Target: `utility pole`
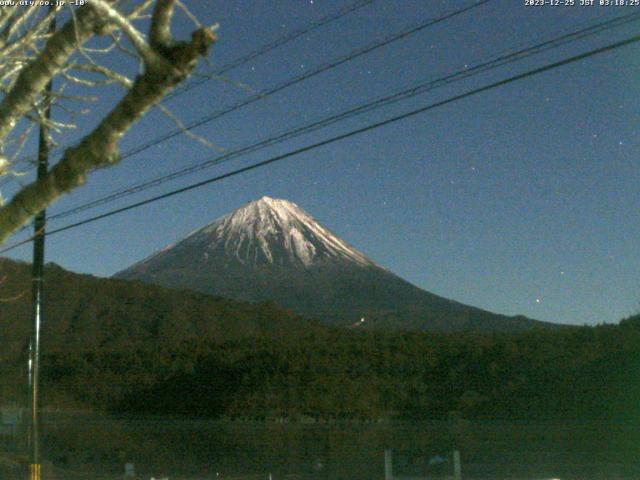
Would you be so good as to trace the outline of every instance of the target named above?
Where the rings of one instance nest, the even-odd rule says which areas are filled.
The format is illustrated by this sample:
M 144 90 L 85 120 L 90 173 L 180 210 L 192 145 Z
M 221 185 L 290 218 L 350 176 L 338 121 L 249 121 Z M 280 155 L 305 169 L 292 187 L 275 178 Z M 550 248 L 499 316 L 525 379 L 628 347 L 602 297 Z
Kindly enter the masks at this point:
M 43 299 L 45 240 L 46 210 L 42 209 L 36 216 L 34 220 L 34 235 L 32 277 L 32 327 L 29 354 L 30 413 L 29 438 L 29 480 L 41 480 L 41 467 L 39 437 L 39 384 L 40 362 L 40 343 L 42 320 Z M 40 122 L 37 167 L 37 178 L 40 179 L 46 176 L 48 169 L 49 145 L 49 127 L 47 123 L 51 115 L 52 89 L 52 80 L 46 85 L 43 95 L 43 111 L 44 121 Z M 51 2 L 49 12 L 52 16 L 48 31 L 51 35 L 55 30 L 55 2 Z

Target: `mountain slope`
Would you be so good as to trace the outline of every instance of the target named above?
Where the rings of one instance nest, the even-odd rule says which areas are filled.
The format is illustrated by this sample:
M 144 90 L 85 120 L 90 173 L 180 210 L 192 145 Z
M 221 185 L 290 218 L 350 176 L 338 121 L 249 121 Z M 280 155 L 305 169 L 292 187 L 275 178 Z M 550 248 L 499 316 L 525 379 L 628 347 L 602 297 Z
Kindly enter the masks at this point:
M 45 285 L 43 334 L 47 351 L 84 351 L 158 347 L 170 349 L 185 342 L 196 341 L 222 342 L 255 335 L 273 336 L 305 334 L 322 327 L 306 321 L 273 304 L 253 304 L 215 297 L 192 291 L 178 291 L 157 286 L 102 278 L 70 272 L 54 264 L 48 264 L 45 269 Z M 14 359 L 24 354 L 30 329 L 31 295 L 30 264 L 0 258 L 0 287 L 0 318 L 2 322 L 0 360 Z
M 272 300 L 301 314 L 335 325 L 406 330 L 453 331 L 463 330 L 508 331 L 528 329 L 543 323 L 520 317 L 506 317 L 455 302 L 419 289 L 375 263 L 322 226 L 303 210 L 291 202 L 263 197 L 197 230 L 176 244 L 171 245 L 117 274 L 117 278 L 142 281 L 174 288 L 190 289 L 241 300 L 256 301 Z

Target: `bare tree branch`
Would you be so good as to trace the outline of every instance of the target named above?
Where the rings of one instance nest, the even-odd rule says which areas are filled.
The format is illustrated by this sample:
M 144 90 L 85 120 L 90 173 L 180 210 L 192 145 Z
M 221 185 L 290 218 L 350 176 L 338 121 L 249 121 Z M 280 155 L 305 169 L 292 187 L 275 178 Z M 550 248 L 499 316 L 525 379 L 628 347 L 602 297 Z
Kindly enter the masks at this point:
M 125 16 L 109 5 L 109 3 L 103 0 L 92 0 L 92 6 L 95 8 L 111 22 L 118 26 L 128 38 L 146 64 L 150 65 L 165 61 L 146 41 L 144 37 L 130 22 Z
M 174 9 L 174 0 L 158 0 L 155 8 L 153 12 L 150 31 L 150 42 L 153 48 L 160 51 L 171 46 L 172 39 L 170 27 Z
M 78 10 L 75 22 L 70 21 L 54 34 L 49 40 L 36 59 L 30 64 L 22 69 L 13 87 L 7 94 L 0 103 L 0 142 L 14 129 L 18 120 L 24 116 L 32 107 L 47 84 L 62 68 L 72 54 L 76 51 L 77 45 L 76 41 L 83 42 L 89 39 L 102 22 L 97 11 L 87 5 Z
M 155 0 L 145 0 L 136 7 L 128 14 L 127 13 L 127 18 L 132 21 L 140 18 L 144 16 L 145 12 L 149 9 Z
M 102 65 L 94 64 L 84 64 L 73 67 L 76 69 L 82 71 L 96 73 L 103 75 L 107 79 L 104 83 L 117 83 L 126 88 L 130 88 L 133 84 L 133 81 L 124 75 L 117 72 Z
M 171 38 L 170 25 L 173 9 L 174 0 L 158 0 L 153 11 L 148 45 L 140 33 L 129 24 L 126 16 L 110 14 L 105 17 L 116 24 L 128 37 L 132 43 L 139 41 L 145 44 L 134 45 L 144 60 L 144 72 L 136 77 L 125 95 L 120 101 L 92 132 L 85 136 L 79 144 L 66 150 L 62 158 L 45 177 L 26 186 L 0 209 L 0 245 L 13 232 L 23 225 L 34 215 L 63 194 L 84 183 L 87 175 L 93 170 L 111 165 L 119 161 L 118 143 L 126 131 L 179 83 L 191 74 L 197 63 L 198 58 L 205 56 L 216 37 L 210 28 L 200 28 L 194 32 L 190 41 L 176 42 Z M 65 63 L 80 44 L 90 38 L 93 32 L 104 28 L 105 13 L 112 7 L 103 0 L 92 0 L 93 8 L 79 8 L 74 25 L 71 21 L 50 38 L 41 53 L 31 64 L 22 70 L 14 87 L 0 103 L 0 139 L 4 138 L 35 103 L 46 82 L 55 74 L 61 71 Z M 153 55 L 144 54 L 147 48 L 152 49 Z M 98 72 L 108 75 L 108 71 Z
M 155 106 L 171 120 L 175 123 L 178 128 L 181 129 L 186 136 L 198 142 L 207 147 L 220 153 L 228 151 L 224 148 L 214 144 L 203 137 L 195 133 L 188 129 L 184 123 L 174 114 L 166 107 L 160 103 Z

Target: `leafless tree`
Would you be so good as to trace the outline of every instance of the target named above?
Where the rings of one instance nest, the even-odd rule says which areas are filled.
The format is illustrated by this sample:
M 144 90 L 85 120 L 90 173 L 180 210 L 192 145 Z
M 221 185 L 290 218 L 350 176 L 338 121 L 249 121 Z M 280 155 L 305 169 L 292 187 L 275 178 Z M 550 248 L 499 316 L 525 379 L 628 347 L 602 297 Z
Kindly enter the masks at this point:
M 77 7 L 61 3 L 50 9 L 38 2 L 22 7 L 17 0 L 13 6 L 3 0 L 0 12 L 0 176 L 18 174 L 15 163 L 35 127 L 43 123 L 49 127 L 52 137 L 76 126 L 76 115 L 83 112 L 65 105 L 81 102 L 83 106 L 90 98 L 76 94 L 80 86 L 87 87 L 92 92 L 102 85 L 116 83 L 124 88 L 124 94 L 98 122 L 96 127 L 63 151 L 60 159 L 45 177 L 24 186 L 0 207 L 0 244 L 41 210 L 65 193 L 83 184 L 90 171 L 117 163 L 119 159 L 119 141 L 132 125 L 193 72 L 199 58 L 205 57 L 215 38 L 214 27 L 202 27 L 178 0 L 87 0 L 84 5 Z M 189 40 L 179 41 L 173 38 L 171 29 L 174 13 L 178 6 L 197 24 Z M 46 119 L 44 93 L 48 84 L 54 78 L 59 79 L 49 99 L 66 112 L 62 119 Z M 134 78 L 107 66 L 119 63 L 112 60 L 117 55 L 135 58 L 142 67 Z M 51 33 L 48 26 L 55 15 L 60 27 Z

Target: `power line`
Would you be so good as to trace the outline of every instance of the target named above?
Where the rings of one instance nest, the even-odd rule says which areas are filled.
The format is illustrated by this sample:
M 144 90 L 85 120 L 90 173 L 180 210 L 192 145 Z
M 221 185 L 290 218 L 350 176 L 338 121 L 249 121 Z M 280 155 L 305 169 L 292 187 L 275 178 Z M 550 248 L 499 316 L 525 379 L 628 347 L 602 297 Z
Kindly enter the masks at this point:
M 164 199 L 256 169 L 263 167 L 300 154 L 397 122 L 487 91 L 573 63 L 635 43 L 640 42 L 640 34 L 627 39 L 540 67 L 528 71 L 448 98 L 372 124 L 311 144 L 245 167 L 220 175 L 141 201 L 49 231 L 46 235 L 50 236 L 65 231 Z M 0 255 L 7 252 L 34 239 L 30 238 L 0 250 Z
M 63 218 L 116 200 L 123 197 L 149 189 L 184 176 L 285 141 L 366 112 L 389 105 L 444 86 L 549 50 L 603 31 L 640 19 L 640 13 L 633 13 L 583 28 L 514 52 L 510 52 L 479 64 L 436 79 L 428 81 L 349 109 L 283 133 L 228 152 L 222 155 L 128 187 L 119 189 L 103 197 L 50 216 L 50 220 Z
M 335 12 L 325 16 L 303 28 L 294 31 L 277 39 L 271 43 L 265 45 L 243 56 L 233 60 L 215 70 L 211 77 L 193 81 L 186 85 L 171 92 L 163 101 L 167 101 L 183 94 L 202 84 L 207 82 L 278 48 L 297 39 L 302 36 L 342 18 L 349 14 L 373 3 L 375 0 L 359 0 L 352 4 Z M 35 157 L 27 157 L 22 159 L 16 163 L 21 163 L 35 159 Z M 5 185 L 10 179 L 8 176 L 6 180 L 0 181 L 0 186 Z
M 356 50 L 326 64 L 321 65 L 310 71 L 296 77 L 287 80 L 273 87 L 263 91 L 229 107 L 224 108 L 211 113 L 187 125 L 157 137 L 149 142 L 133 148 L 122 154 L 121 159 L 125 159 L 182 134 L 186 131 L 192 130 L 246 106 L 268 97 L 288 88 L 371 52 L 408 37 L 425 29 L 484 5 L 493 0 L 481 0 L 470 5 L 444 14 L 434 19 L 428 19 L 399 33 L 393 34 L 383 39 Z
M 281 91 L 339 66 L 361 56 L 408 37 L 425 29 L 460 15 L 488 3 L 493 0 L 481 0 L 470 5 L 444 14 L 436 18 L 429 18 L 399 33 L 393 34 L 383 39 L 355 50 L 341 57 L 298 76 L 287 80 L 275 86 L 258 93 L 242 101 L 230 106 L 213 112 L 185 126 L 159 136 L 147 143 L 131 149 L 123 153 L 119 159 L 123 160 L 193 129 L 208 123 L 232 112 L 275 94 Z
M 290 33 L 244 56 L 234 60 L 224 65 L 215 71 L 214 75 L 221 75 L 273 50 L 319 28 L 335 21 L 355 11 L 373 3 L 374 0 L 360 0 L 351 5 L 326 16 L 308 26 Z M 211 77 L 190 82 L 183 87 L 175 90 L 164 99 L 167 100 L 177 97 L 198 86 L 213 79 Z

